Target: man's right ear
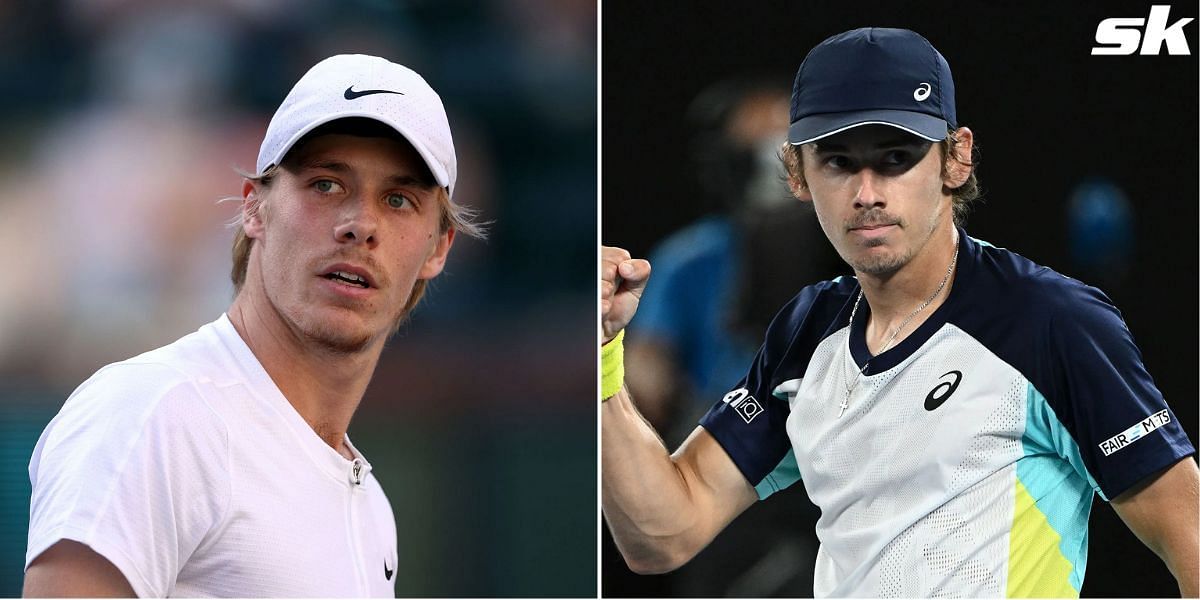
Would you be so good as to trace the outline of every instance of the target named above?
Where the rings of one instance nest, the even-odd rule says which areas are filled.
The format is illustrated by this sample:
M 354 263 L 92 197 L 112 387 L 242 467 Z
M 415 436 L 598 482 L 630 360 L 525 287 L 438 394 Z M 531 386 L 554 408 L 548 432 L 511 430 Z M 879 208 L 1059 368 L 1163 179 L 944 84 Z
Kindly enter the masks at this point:
M 263 227 L 261 211 L 262 207 L 262 192 L 264 191 L 258 183 L 248 179 L 243 182 L 242 227 L 247 237 L 253 239 L 258 239 L 262 237 Z
M 804 202 L 812 202 L 812 195 L 802 179 L 794 175 L 789 174 L 787 178 L 788 186 L 793 196 Z

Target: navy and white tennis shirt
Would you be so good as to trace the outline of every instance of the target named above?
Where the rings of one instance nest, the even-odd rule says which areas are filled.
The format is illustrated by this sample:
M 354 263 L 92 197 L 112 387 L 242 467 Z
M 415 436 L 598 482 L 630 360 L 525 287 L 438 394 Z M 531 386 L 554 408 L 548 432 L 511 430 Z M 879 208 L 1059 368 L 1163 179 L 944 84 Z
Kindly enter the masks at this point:
M 746 377 L 700 420 L 763 498 L 800 480 L 822 513 L 815 529 L 820 540 L 814 587 L 816 596 L 934 597 L 944 595 L 1078 597 L 1086 566 L 1088 517 L 1094 491 L 1107 500 L 1196 451 L 1142 364 L 1141 355 L 1119 313 L 1103 293 L 1008 251 L 971 238 L 959 229 L 961 244 L 956 278 L 946 301 L 903 341 L 872 359 L 863 339 L 869 308 L 864 301 L 853 324 L 847 323 L 860 286 L 851 277 L 805 287 L 776 317 Z M 845 414 L 839 417 L 840 405 L 852 386 Z

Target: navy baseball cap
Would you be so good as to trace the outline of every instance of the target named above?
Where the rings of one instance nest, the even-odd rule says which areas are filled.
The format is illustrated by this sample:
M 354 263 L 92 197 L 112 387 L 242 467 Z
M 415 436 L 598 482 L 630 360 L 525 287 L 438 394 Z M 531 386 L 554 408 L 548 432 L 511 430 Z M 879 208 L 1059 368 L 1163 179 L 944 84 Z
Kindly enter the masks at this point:
M 795 145 L 808 143 L 857 126 L 872 124 L 890 125 L 931 141 L 943 141 L 949 129 L 957 128 L 953 80 L 948 63 L 929 41 L 913 31 L 888 28 L 861 28 L 832 36 L 812 49 L 799 68 L 793 87 L 790 115 L 789 142 Z

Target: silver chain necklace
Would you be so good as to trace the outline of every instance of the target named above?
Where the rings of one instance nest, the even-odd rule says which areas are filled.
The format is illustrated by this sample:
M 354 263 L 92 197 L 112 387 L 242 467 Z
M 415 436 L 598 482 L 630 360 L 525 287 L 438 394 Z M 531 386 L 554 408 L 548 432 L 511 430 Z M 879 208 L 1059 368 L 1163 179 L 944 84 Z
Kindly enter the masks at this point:
M 846 387 L 846 394 L 839 406 L 839 419 L 848 407 L 850 397 L 873 359 L 886 352 L 892 345 L 900 333 L 914 317 L 930 305 L 942 292 L 955 268 L 958 254 L 958 241 L 956 235 L 954 255 L 945 275 L 931 296 L 910 313 L 892 333 L 883 348 L 874 356 L 870 359 L 855 373 L 851 384 Z M 863 297 L 863 291 L 860 285 L 860 291 L 853 306 L 849 321 L 851 332 L 856 313 Z M 851 352 L 849 357 L 853 362 L 853 356 Z

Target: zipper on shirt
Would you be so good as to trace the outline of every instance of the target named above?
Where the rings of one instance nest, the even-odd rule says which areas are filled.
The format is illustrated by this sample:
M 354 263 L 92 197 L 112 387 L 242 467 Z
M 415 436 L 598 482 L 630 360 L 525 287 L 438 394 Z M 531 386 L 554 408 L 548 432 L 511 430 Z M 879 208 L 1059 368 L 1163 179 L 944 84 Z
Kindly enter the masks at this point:
M 351 464 L 348 475 L 351 484 L 347 500 L 347 519 L 349 527 L 348 536 L 353 549 L 353 556 L 359 583 L 361 596 L 368 597 L 372 595 L 366 561 L 364 557 L 360 537 L 360 526 L 356 507 L 365 492 L 363 485 L 365 478 L 365 465 L 361 459 L 357 458 Z

